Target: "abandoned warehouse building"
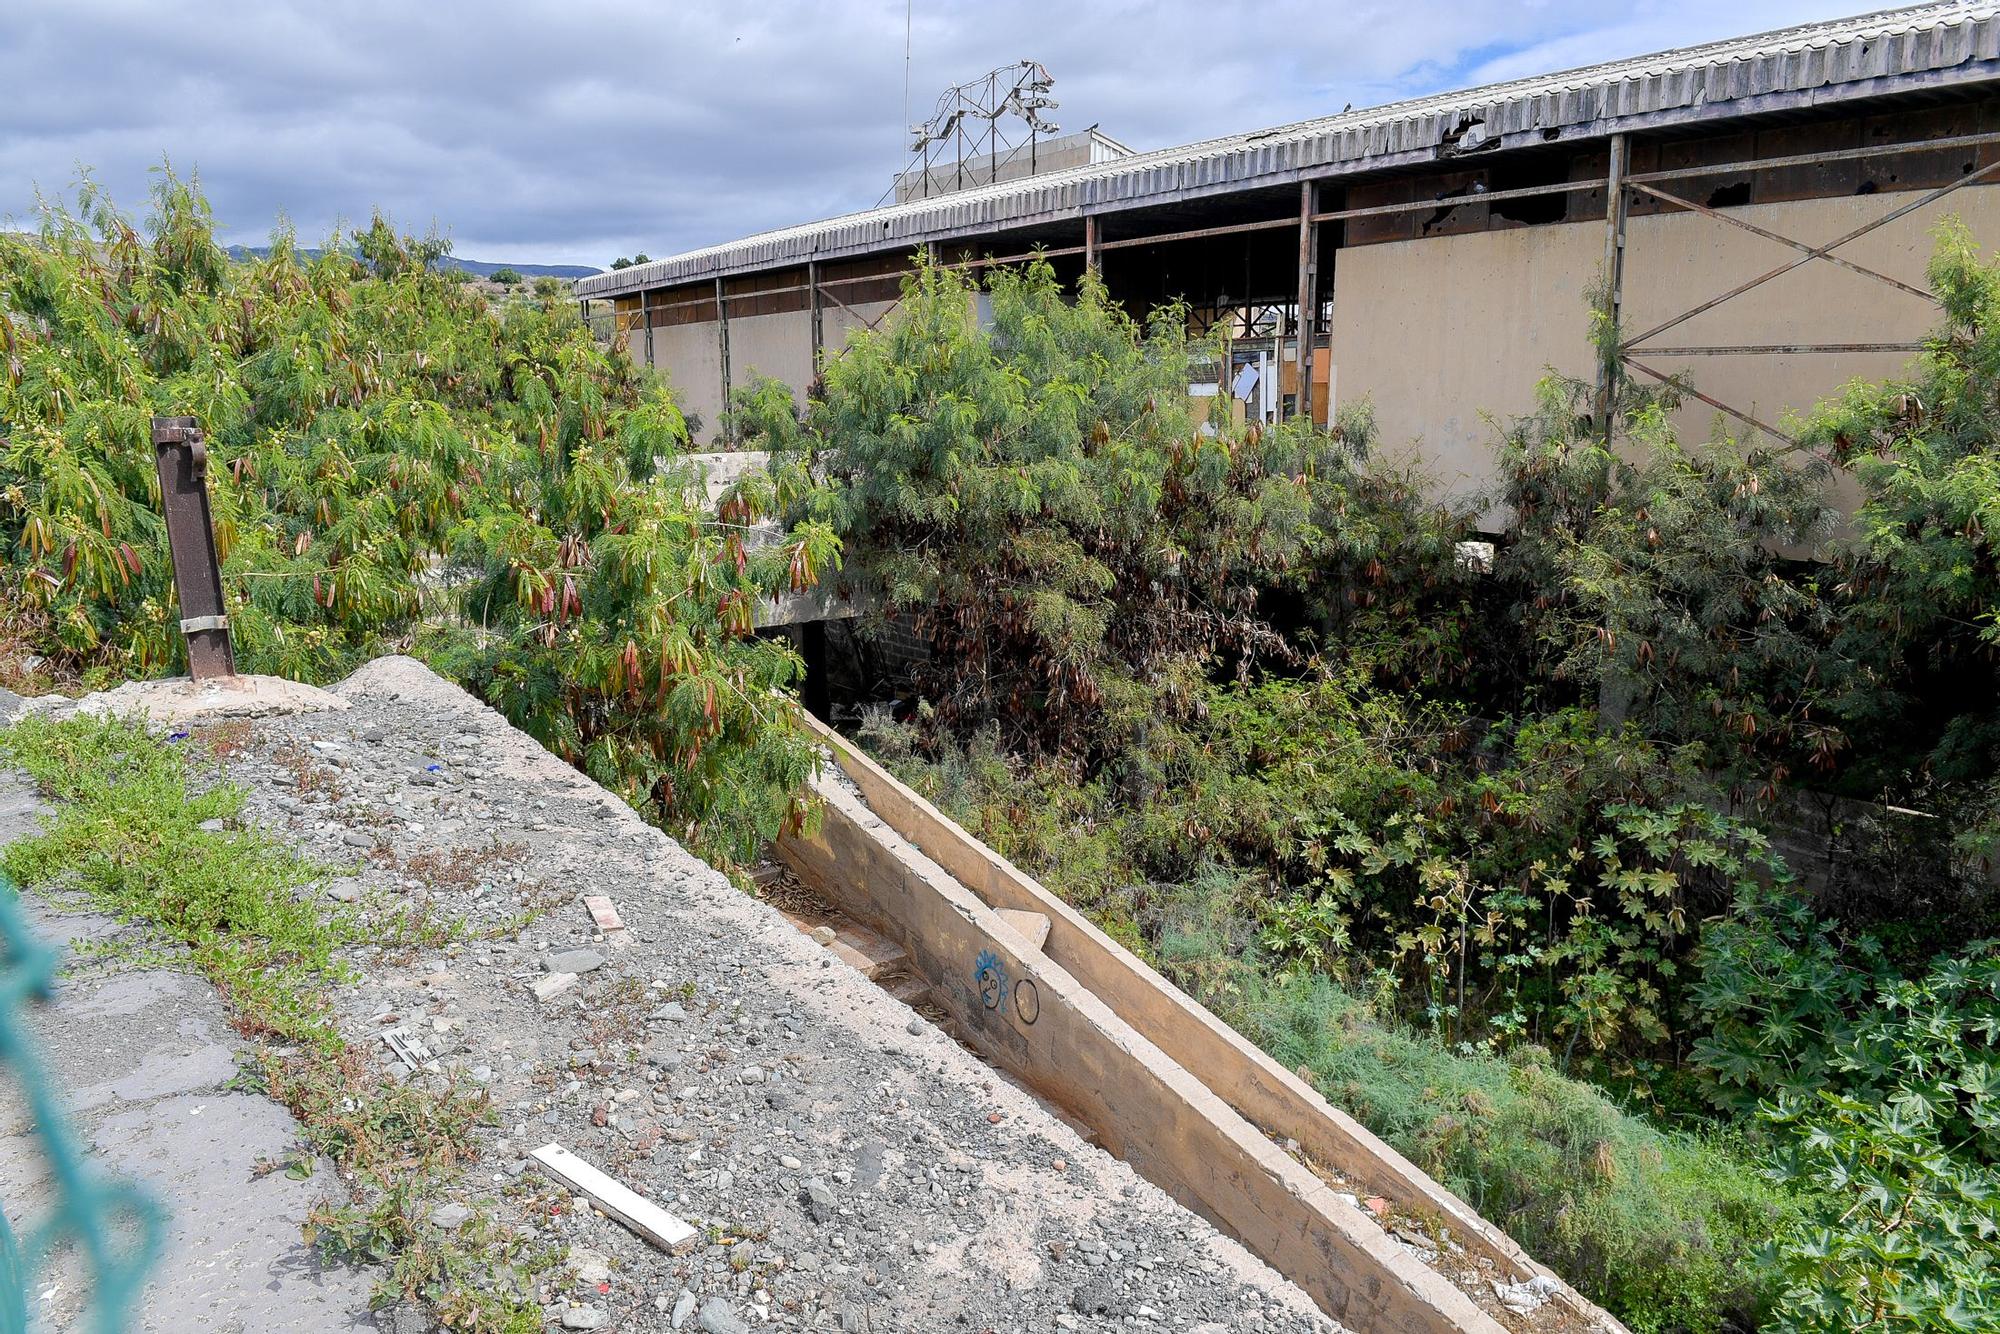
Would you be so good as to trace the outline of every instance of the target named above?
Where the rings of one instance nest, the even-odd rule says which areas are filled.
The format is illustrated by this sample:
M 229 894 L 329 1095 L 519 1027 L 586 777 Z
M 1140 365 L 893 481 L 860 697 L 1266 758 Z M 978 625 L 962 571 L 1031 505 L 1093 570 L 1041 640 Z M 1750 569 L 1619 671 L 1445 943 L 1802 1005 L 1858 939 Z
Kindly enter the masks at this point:
M 1786 418 L 1855 378 L 1896 375 L 1939 319 L 1924 276 L 1938 222 L 1954 214 L 1990 245 L 2000 228 L 2000 4 L 1947 3 L 1876 13 L 1375 108 L 1139 154 L 1103 136 L 1031 173 L 992 173 L 958 189 L 935 173 L 887 207 L 762 234 L 580 280 L 576 290 L 601 337 L 624 339 L 634 358 L 668 373 L 702 439 L 726 448 L 729 394 L 765 375 L 805 392 L 854 331 L 881 326 L 918 254 L 975 271 L 1041 254 L 1070 282 L 1091 268 L 1134 315 L 1180 300 L 1196 333 L 1223 332 L 1228 350 L 1189 394 L 1228 394 L 1238 416 L 1273 421 L 1304 411 L 1323 424 L 1346 402 L 1372 400 L 1383 453 L 1412 458 L 1449 494 L 1478 494 L 1494 483 L 1499 419 L 1528 410 L 1544 368 L 1594 376 L 1589 306 L 1596 285 L 1607 284 L 1622 331 L 1617 354 L 1637 377 L 1689 376 L 1697 394 L 1682 407 L 1682 429 L 1784 436 Z

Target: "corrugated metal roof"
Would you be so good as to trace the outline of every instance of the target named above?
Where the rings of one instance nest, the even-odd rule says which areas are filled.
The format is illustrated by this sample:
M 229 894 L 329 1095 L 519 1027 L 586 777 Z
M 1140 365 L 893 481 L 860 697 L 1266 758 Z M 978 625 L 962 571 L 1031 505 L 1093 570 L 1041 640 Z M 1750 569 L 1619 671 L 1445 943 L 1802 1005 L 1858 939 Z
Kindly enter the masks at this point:
M 1499 148 L 1542 142 L 1551 130 L 1566 140 L 1907 90 L 1992 79 L 2000 74 L 2000 4 L 1953 0 L 1794 28 L 1408 101 L 996 184 L 773 231 L 577 281 L 577 295 L 599 297 L 819 259 L 847 257 L 1077 216 L 1435 159 L 1444 136 L 1475 120 Z

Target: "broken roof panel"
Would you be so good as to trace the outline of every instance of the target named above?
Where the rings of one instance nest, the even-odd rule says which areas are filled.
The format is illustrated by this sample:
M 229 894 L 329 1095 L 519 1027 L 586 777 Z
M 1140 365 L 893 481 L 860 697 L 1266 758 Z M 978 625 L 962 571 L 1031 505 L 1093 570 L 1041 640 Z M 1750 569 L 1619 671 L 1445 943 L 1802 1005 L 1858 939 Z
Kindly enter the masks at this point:
M 578 296 L 602 297 L 820 259 L 844 258 L 1061 219 L 1436 159 L 1446 139 L 1475 124 L 1499 148 L 1827 104 L 1853 98 L 1972 83 L 2000 78 L 2000 0 L 1953 0 L 1782 30 L 1424 98 L 1069 169 L 794 226 L 577 281 Z

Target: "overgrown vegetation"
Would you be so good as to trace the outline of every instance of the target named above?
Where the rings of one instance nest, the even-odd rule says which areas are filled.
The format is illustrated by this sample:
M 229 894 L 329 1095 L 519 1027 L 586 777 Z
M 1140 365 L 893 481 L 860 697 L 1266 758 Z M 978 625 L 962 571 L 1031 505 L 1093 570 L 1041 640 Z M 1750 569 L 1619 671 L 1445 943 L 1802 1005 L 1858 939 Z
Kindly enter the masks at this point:
M 760 598 L 812 583 L 837 550 L 824 526 L 806 525 L 769 549 L 747 550 L 745 528 L 784 499 L 770 477 L 746 477 L 711 515 L 686 465 L 687 429 L 669 391 L 596 345 L 559 292 L 494 308 L 436 270 L 445 243 L 399 236 L 384 219 L 309 258 L 280 230 L 264 258 L 237 265 L 216 245 L 206 204 L 190 184 L 163 172 L 144 233 L 86 185 L 74 210 L 45 204 L 38 234 L 0 236 L 0 641 L 43 660 L 42 676 L 87 683 L 176 670 L 182 651 L 147 422 L 152 413 L 196 415 L 208 433 L 210 484 L 233 636 L 242 668 L 322 682 L 377 653 L 415 647 L 473 686 L 527 730 L 685 836 L 742 854 L 788 819 L 811 755 L 771 693 L 795 679 L 799 662 L 782 644 L 751 635 Z
M 144 927 L 219 988 L 241 1033 L 272 1040 L 259 1047 L 250 1080 L 290 1107 L 299 1120 L 302 1150 L 289 1169 L 305 1174 L 322 1155 L 349 1181 L 356 1199 L 316 1206 L 306 1231 L 332 1254 L 384 1263 L 390 1269 L 378 1298 L 420 1297 L 435 1304 L 447 1328 L 485 1334 L 526 1334 L 543 1326 L 528 1277 L 547 1262 L 511 1231 L 486 1222 L 450 1235 L 424 1225 L 428 1196 L 475 1153 L 473 1131 L 492 1119 L 484 1089 L 455 1082 L 442 1086 L 390 1080 L 336 1028 L 328 992 L 350 978 L 339 952 L 364 938 L 363 924 L 352 912 L 308 891 L 333 868 L 311 865 L 260 831 L 237 827 L 246 793 L 207 771 L 185 745 L 117 720 L 82 718 L 57 724 L 30 718 L 0 733 L 0 761 L 23 768 L 58 806 L 44 832 L 8 844 L 0 865 L 20 885 L 82 895 L 95 909 Z
M 734 428 L 779 457 L 706 509 L 684 462 L 688 432 L 669 390 L 593 343 L 553 284 L 493 306 L 435 270 L 443 244 L 373 225 L 310 259 L 281 234 L 267 259 L 229 264 L 191 187 L 165 174 L 143 234 L 90 191 L 0 254 L 0 661 L 40 659 L 31 686 L 173 671 L 180 649 L 145 418 L 192 412 L 206 422 L 231 619 L 245 666 L 320 681 L 379 651 L 414 648 L 699 848 L 743 854 L 795 819 L 812 757 L 782 699 L 801 669 L 785 646 L 752 635 L 758 601 L 826 577 L 930 645 L 897 719 L 873 716 L 864 738 L 903 774 L 1643 1330 L 1990 1328 L 2000 1296 L 1995 1130 L 2000 732 L 2000 273 L 1956 226 L 1942 231 L 1929 276 L 1945 318 L 1904 384 L 1858 385 L 1793 426 L 1805 448 L 1679 434 L 1679 389 L 1625 379 L 1598 318 L 1599 380 L 1547 379 L 1531 411 L 1500 430 L 1496 492 L 1446 503 L 1423 476 L 1382 463 L 1366 403 L 1344 407 L 1333 430 L 1236 424 L 1187 392 L 1215 355 L 1169 309 L 1139 320 L 1088 279 L 1073 293 L 1041 262 L 990 276 L 983 329 L 967 278 L 921 266 L 899 312 L 832 362 L 803 416 L 785 386 L 753 385 L 732 406 Z M 455 1140 L 464 1109 L 346 1125 L 319 1096 L 345 1076 L 315 993 L 347 926 L 257 897 L 303 870 L 236 833 L 165 869 L 116 829 L 78 822 L 19 855 L 80 866 L 80 887 L 170 930 L 255 1022 L 304 1043 L 312 1065 L 265 1076 L 361 1173 Z M 173 766 L 113 734 L 21 732 L 83 812 L 126 783 L 172 786 Z M 422 1241 L 410 1201 L 383 1190 L 367 1212 L 323 1219 L 330 1245 L 393 1252 L 409 1290 L 451 1289 L 470 1270 Z M 1800 802 L 1841 810 L 1840 856 L 1787 867 Z M 1460 547 L 1493 510 L 1512 515 L 1489 574 Z M 1835 519 L 1834 464 L 1861 486 L 1851 526 Z M 774 515 L 790 523 L 776 546 L 748 547 L 748 526 Z M 191 789 L 189 811 L 223 811 L 228 797 Z
M 1638 1329 L 1984 1327 L 2000 1284 L 1991 1176 L 1991 883 L 1985 871 L 1994 751 L 1995 566 L 1990 553 L 2000 276 L 1948 229 L 1931 270 L 1948 317 L 1907 386 L 1861 386 L 1799 427 L 1814 450 L 1677 434 L 1679 385 L 1642 388 L 1607 361 L 1599 384 L 1550 376 L 1533 411 L 1503 431 L 1499 491 L 1445 508 L 1419 478 L 1374 466 L 1365 404 L 1328 431 L 1233 425 L 1186 392 L 1206 357 L 1167 310 L 1142 329 L 1089 281 L 1071 301 L 1045 265 L 991 279 L 989 329 L 975 323 L 967 282 L 931 268 L 911 280 L 900 319 L 850 345 L 801 424 L 768 388 L 745 397 L 740 418 L 829 478 L 803 508 L 846 539 L 850 579 L 931 644 L 901 721 L 873 714 L 862 738 L 921 788 L 1506 1226 Z M 1895 885 L 1797 883 L 1768 835 L 1800 786 L 1944 816 L 1848 862 L 1894 868 Z M 1456 558 L 1477 514 L 1497 502 L 1514 516 L 1489 578 Z M 1855 532 L 1841 532 L 1831 503 L 1832 461 L 1855 464 L 1866 495 Z

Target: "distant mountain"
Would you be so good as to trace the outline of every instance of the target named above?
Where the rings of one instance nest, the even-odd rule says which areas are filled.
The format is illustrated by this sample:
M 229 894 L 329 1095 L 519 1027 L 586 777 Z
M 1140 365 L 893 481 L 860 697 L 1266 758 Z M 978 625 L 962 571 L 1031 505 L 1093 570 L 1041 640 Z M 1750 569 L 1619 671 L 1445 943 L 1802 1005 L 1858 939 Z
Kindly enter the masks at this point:
M 489 262 L 448 256 L 439 263 L 442 268 L 462 270 L 479 277 L 488 277 L 502 269 L 511 269 L 527 278 L 550 276 L 568 279 L 581 278 L 601 272 L 598 268 L 580 265 L 555 265 L 520 262 Z M 236 260 L 266 256 L 269 247 L 233 245 L 226 248 L 229 255 Z M 300 248 L 300 254 L 315 257 L 322 252 L 313 248 Z

